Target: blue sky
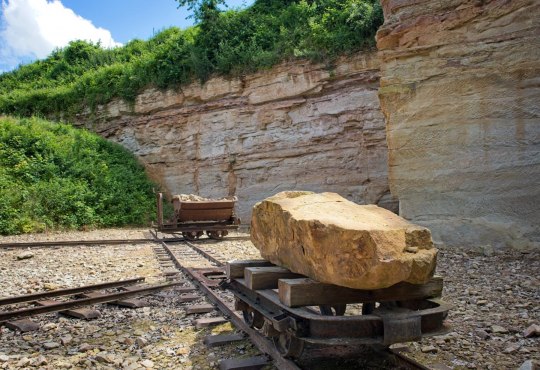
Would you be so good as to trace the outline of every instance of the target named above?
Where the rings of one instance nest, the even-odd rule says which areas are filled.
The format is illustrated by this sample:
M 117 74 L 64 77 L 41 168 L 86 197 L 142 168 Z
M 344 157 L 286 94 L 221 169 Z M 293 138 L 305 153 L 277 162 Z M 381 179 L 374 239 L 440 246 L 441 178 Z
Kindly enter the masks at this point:
M 147 39 L 155 32 L 167 27 L 174 26 L 184 28 L 193 24 L 193 19 L 185 19 L 190 15 L 185 7 L 178 9 L 178 3 L 173 0 L 62 0 L 63 4 L 85 18 L 93 21 L 94 25 L 108 29 L 112 34 L 114 40 L 123 43 L 135 38 Z M 233 7 L 242 6 L 244 0 L 227 1 L 228 6 Z
M 173 0 L 0 0 L 2 4 L 0 16 L 0 73 L 14 69 L 17 65 L 46 57 L 55 47 L 64 47 L 70 40 L 81 39 L 96 41 L 101 40 L 102 45 L 113 46 L 124 44 L 134 38 L 147 39 L 160 30 L 172 26 L 184 28 L 193 24 L 194 19 L 185 19 L 190 15 L 185 8 L 178 9 L 178 3 Z M 251 4 L 253 0 L 228 0 L 226 4 L 230 7 L 242 7 Z

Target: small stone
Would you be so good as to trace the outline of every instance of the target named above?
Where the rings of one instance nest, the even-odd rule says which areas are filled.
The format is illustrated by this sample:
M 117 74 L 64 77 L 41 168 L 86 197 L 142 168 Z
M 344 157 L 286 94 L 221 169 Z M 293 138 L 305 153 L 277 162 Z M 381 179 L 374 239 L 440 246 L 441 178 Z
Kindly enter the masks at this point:
M 501 326 L 497 325 L 493 325 L 491 328 L 492 332 L 495 333 L 504 334 L 508 333 L 508 330 L 505 328 Z
M 526 338 L 537 337 L 535 336 L 540 336 L 540 325 L 535 324 L 531 324 L 523 333 L 523 336 Z
M 436 347 L 432 346 L 422 346 L 421 351 L 423 353 L 435 353 L 439 350 Z
M 57 284 L 51 283 L 44 283 L 43 286 L 44 289 L 47 290 L 51 291 L 52 290 L 56 290 L 60 288 L 61 287 Z
M 148 368 L 153 368 L 154 366 L 154 362 L 150 360 L 147 359 L 147 360 L 142 361 L 141 364 L 143 367 Z
M 22 260 L 29 259 L 34 257 L 34 254 L 32 252 L 28 251 L 26 252 L 20 253 L 20 254 L 16 256 L 17 260 Z
M 60 344 L 56 342 L 47 342 L 43 344 L 43 348 L 47 349 L 48 350 L 60 347 Z
M 176 355 L 184 355 L 189 353 L 189 349 L 184 347 L 183 348 L 179 348 L 176 352 Z
M 48 363 L 46 358 L 44 356 L 40 356 L 38 357 L 32 361 L 32 365 L 35 366 L 43 366 L 47 364 Z
M 43 325 L 42 329 L 46 331 L 52 330 L 57 328 L 57 325 L 54 323 L 50 323 Z
M 484 340 L 489 339 L 490 337 L 489 333 L 488 333 L 484 330 L 480 329 L 476 329 L 478 330 L 475 330 L 475 334 L 480 338 Z
M 483 306 L 487 304 L 489 302 L 486 300 L 478 300 L 476 304 L 479 306 Z
M 134 344 L 134 340 L 130 338 L 126 337 L 127 338 L 124 338 L 122 343 L 129 346 L 129 345 L 133 345 Z
M 94 349 L 94 346 L 87 343 L 84 343 L 79 346 L 79 352 L 86 352 L 91 350 Z
M 31 360 L 29 358 L 25 357 L 24 357 L 15 365 L 18 367 L 25 367 L 31 363 Z
M 520 348 L 519 344 L 514 343 L 507 347 L 503 350 L 503 353 L 508 354 L 514 353 L 515 352 Z
M 95 356 L 95 360 L 98 362 L 105 363 L 109 363 L 111 362 L 109 358 L 107 353 L 105 352 L 100 352 Z
M 67 335 L 60 338 L 62 345 L 66 346 L 70 344 L 73 340 L 72 336 L 71 335 Z
M 5 355 L 0 355 L 0 362 L 5 362 L 9 361 L 10 357 L 9 359 L 9 356 Z
M 145 347 L 148 343 L 148 341 L 142 337 L 140 337 L 136 339 L 136 343 L 140 348 Z
M 410 348 L 407 344 L 403 343 L 395 343 L 397 344 L 392 344 L 390 347 L 392 350 L 400 352 L 410 352 Z
M 411 253 L 417 253 L 419 248 L 417 247 L 412 247 L 410 246 L 405 248 L 405 251 Z
M 487 257 L 490 257 L 494 255 L 494 250 L 493 246 L 489 245 L 485 245 L 480 247 L 483 255 Z
M 535 370 L 539 368 L 540 366 L 540 364 L 532 360 L 527 360 L 520 366 L 518 370 Z

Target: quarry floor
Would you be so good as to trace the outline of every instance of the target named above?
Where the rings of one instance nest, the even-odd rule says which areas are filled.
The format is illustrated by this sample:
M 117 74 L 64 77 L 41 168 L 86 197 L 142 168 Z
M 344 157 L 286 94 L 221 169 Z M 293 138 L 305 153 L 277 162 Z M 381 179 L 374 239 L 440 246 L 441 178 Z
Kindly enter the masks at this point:
M 98 369 L 214 369 L 220 359 L 254 355 L 258 351 L 247 341 L 210 349 L 205 347 L 201 340 L 209 334 L 235 331 L 229 324 L 209 329 L 196 329 L 192 324 L 193 317 L 185 314 L 187 303 L 180 303 L 173 288 L 147 297 L 150 307 L 130 309 L 102 305 L 97 307 L 103 316 L 93 321 L 74 320 L 53 314 L 42 315 L 37 320 L 41 326 L 40 330 L 22 334 L 0 327 L 0 369 L 40 368 L 45 369 L 79 368 Z M 527 360 L 540 361 L 540 337 L 524 338 L 524 331 L 534 324 L 540 325 L 540 253 L 509 251 L 479 254 L 464 248 L 440 248 L 437 273 L 445 278 L 443 299 L 454 306 L 447 321 L 452 330 L 448 334 L 401 345 L 409 356 L 433 369 L 517 369 Z M 146 277 L 148 282 L 157 282 L 161 280 L 158 262 L 153 253 L 151 244 L 127 244 L 123 245 L 62 247 L 54 248 L 31 248 L 33 258 L 17 260 L 23 250 L 0 250 L 0 297 L 24 294 L 50 289 L 57 289 L 140 276 Z M 0 242 L 16 241 L 23 242 L 87 239 L 116 239 L 143 238 L 147 229 L 112 229 L 91 231 L 17 236 L 0 238 Z M 236 258 L 257 256 L 257 252 L 249 240 L 216 242 L 216 247 L 228 249 L 228 254 Z M 332 369 L 355 368 L 336 361 L 334 365 L 327 363 L 325 368 Z

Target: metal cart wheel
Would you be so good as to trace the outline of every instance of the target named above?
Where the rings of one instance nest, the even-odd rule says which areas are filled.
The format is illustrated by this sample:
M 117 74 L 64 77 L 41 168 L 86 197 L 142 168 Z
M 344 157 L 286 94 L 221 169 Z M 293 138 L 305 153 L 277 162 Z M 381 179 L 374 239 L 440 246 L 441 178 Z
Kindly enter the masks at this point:
M 296 337 L 292 334 L 288 332 L 280 332 L 279 335 L 272 338 L 274 345 L 279 352 L 285 357 L 292 358 L 299 358 L 303 352 L 304 346 L 304 341 Z
M 245 322 L 247 323 L 249 327 L 257 329 L 261 329 L 264 323 L 264 318 L 259 312 L 252 309 L 248 309 L 246 310 L 242 310 L 242 314 Z
M 346 310 L 346 304 L 342 304 L 338 305 L 320 305 L 319 308 L 322 315 L 327 316 L 343 316 Z
M 228 231 L 226 230 L 212 230 L 210 231 L 206 231 L 207 234 L 209 238 L 217 240 L 222 240 L 228 233 Z
M 203 232 L 201 231 L 192 231 L 190 232 L 182 232 L 182 236 L 187 240 L 194 241 L 199 239 L 203 234 Z

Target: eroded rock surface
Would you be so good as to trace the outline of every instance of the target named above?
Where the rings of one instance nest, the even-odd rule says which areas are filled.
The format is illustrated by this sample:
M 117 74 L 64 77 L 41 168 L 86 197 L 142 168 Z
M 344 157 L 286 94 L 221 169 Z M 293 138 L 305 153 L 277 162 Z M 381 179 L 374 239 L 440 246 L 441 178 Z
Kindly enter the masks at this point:
M 335 191 L 356 202 L 365 204 L 374 203 L 397 209 L 390 194 L 387 179 L 387 155 L 384 118 L 380 110 L 377 93 L 379 86 L 378 60 L 375 53 L 363 53 L 337 61 L 335 67 L 299 62 L 279 65 L 271 69 L 235 79 L 213 78 L 202 85 L 198 82 L 174 91 L 147 90 L 137 98 L 132 111 L 127 103 L 118 100 L 100 108 L 94 115 L 87 114 L 80 117 L 80 123 L 129 149 L 139 157 L 153 177 L 163 184 L 171 194 L 192 193 L 216 198 L 238 195 L 237 213 L 243 221 L 249 222 L 251 209 L 255 203 L 282 190 L 301 189 L 316 191 Z
M 276 264 L 323 282 L 361 289 L 375 289 L 388 287 L 402 281 L 413 283 L 425 283 L 432 275 L 435 268 L 437 251 L 433 246 L 429 230 L 411 223 L 389 211 L 374 205 L 357 205 L 334 193 L 282 192 L 259 203 L 254 207 L 251 224 L 251 239 L 263 257 Z
M 391 192 L 400 199 L 400 216 L 429 227 L 435 240 L 454 246 L 482 246 L 525 248 L 540 247 L 540 207 L 540 36 L 540 2 L 531 0 L 498 1 L 432 0 L 382 0 L 386 21 L 377 34 L 377 43 L 381 59 L 381 105 L 387 121 L 387 137 L 389 148 L 389 179 Z

